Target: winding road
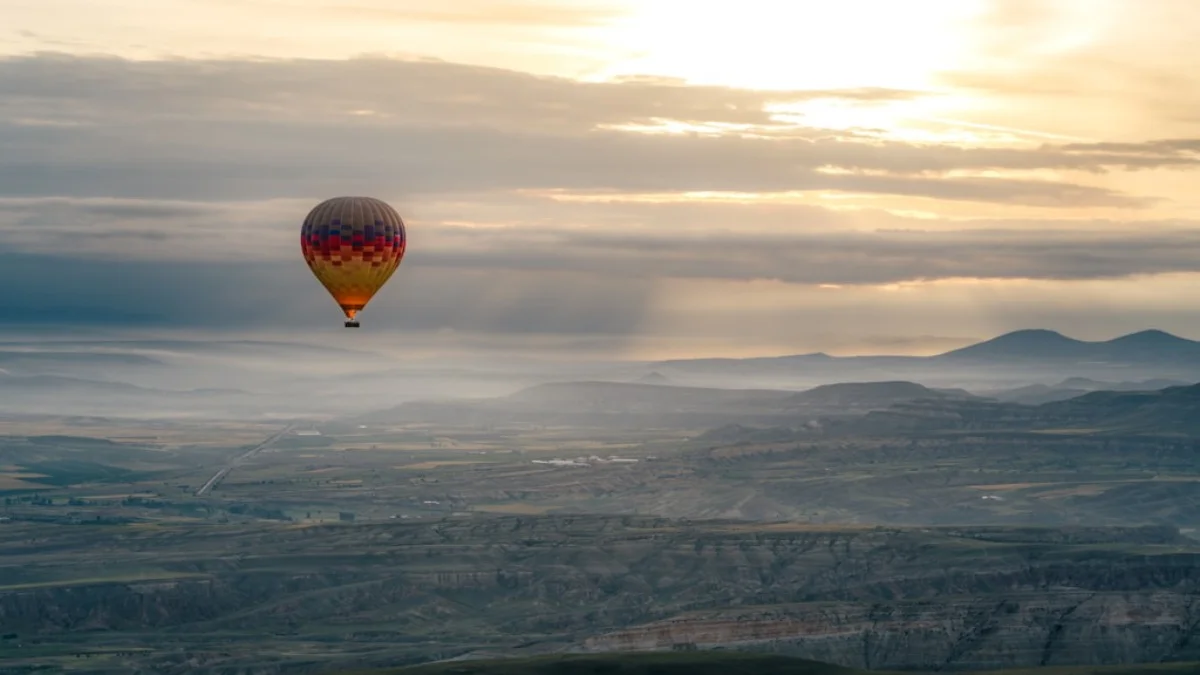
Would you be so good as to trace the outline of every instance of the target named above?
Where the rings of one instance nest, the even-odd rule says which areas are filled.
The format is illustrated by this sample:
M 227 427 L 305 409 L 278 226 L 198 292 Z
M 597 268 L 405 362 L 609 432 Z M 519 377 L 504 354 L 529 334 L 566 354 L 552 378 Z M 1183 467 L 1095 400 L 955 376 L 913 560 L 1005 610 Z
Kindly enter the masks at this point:
M 203 497 L 213 489 L 237 466 L 248 460 L 280 439 L 294 428 L 295 424 L 289 424 L 281 430 L 264 440 L 248 449 L 245 453 L 241 454 L 219 470 L 200 488 L 193 494 L 197 497 Z

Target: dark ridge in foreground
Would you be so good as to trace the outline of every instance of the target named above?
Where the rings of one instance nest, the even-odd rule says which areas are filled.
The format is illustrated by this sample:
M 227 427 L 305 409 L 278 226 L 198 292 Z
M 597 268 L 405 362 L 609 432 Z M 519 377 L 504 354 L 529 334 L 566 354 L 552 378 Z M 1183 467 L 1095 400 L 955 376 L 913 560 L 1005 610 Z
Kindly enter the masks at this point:
M 357 671 L 341 675 L 743 675 L 866 675 L 866 671 L 785 656 L 724 652 L 658 652 L 603 655 L 555 655 L 532 658 L 467 661 L 453 661 L 387 670 Z M 870 671 L 882 675 L 885 671 Z
M 553 670 L 470 671 L 487 659 L 557 654 L 625 661 L 630 651 L 710 658 L 739 651 L 836 665 L 842 668 L 774 672 L 854 673 L 856 668 L 919 672 L 980 670 L 1046 664 L 1195 662 L 1200 656 L 1200 544 L 1169 528 L 887 528 L 849 525 L 680 520 L 642 516 L 513 517 L 469 516 L 410 523 L 298 525 L 173 523 L 96 525 L 11 521 L 0 526 L 0 635 L 17 635 L 0 646 L 0 673 L 41 663 L 49 656 L 75 667 L 74 654 L 110 655 L 120 672 L 172 675 L 309 675 L 435 662 L 424 673 L 557 672 Z
M 555 655 L 532 658 L 467 661 L 453 661 L 383 670 L 341 671 L 335 675 L 895 675 L 896 671 L 862 670 L 777 655 L 709 651 L 612 654 L 602 656 L 584 655 Z M 1200 672 L 1200 663 L 1189 663 L 1100 666 L 1040 667 L 979 672 L 975 675 L 1194 675 Z

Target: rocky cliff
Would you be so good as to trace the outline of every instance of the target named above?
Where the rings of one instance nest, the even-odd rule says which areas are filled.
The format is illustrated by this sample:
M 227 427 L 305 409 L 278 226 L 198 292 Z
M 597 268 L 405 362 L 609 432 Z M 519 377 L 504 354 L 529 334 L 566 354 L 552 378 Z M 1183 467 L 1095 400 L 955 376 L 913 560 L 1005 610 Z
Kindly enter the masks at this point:
M 124 658 L 125 672 L 316 672 L 331 665 L 385 665 L 466 654 L 577 650 L 600 651 L 698 646 L 772 651 L 856 667 L 955 670 L 1014 665 L 1200 660 L 1200 545 L 1164 527 L 1115 529 L 871 528 L 677 521 L 631 517 L 477 517 L 422 524 L 295 526 L 5 526 L 0 535 L 0 633 L 20 635 L 20 642 L 146 650 Z
M 626 651 L 721 647 L 774 652 L 868 669 L 971 670 L 1042 665 L 1136 663 L 1200 658 L 1200 644 L 1195 644 L 1200 613 L 1195 597 L 1170 592 L 1091 592 L 1060 589 L 1055 592 L 1015 592 L 987 598 L 945 597 L 922 601 L 819 603 L 732 612 L 691 613 L 659 622 L 589 638 L 584 645 L 588 651 Z

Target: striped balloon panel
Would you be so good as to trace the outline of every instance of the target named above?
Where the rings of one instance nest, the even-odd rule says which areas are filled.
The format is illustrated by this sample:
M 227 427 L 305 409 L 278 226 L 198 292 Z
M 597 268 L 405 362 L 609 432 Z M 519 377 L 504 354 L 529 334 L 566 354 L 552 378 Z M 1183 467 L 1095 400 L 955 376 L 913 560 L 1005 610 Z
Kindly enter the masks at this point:
M 363 197 L 339 197 L 324 201 L 312 209 L 304 221 L 301 232 L 301 247 L 305 260 L 316 277 L 322 283 L 349 318 L 362 309 L 393 274 L 401 262 L 406 248 L 406 235 L 403 221 L 394 209 L 380 200 Z

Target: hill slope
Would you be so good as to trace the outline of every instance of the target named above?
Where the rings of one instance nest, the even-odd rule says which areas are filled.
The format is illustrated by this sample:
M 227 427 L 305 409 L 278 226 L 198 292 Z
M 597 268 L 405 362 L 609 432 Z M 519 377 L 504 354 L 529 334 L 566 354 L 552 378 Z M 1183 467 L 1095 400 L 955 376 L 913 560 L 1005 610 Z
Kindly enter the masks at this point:
M 903 381 L 888 381 L 886 382 L 860 382 L 823 385 L 796 394 L 786 399 L 790 403 L 806 405 L 868 407 L 888 406 L 899 402 L 926 399 L 950 399 L 977 398 L 967 393 L 933 389 L 913 382 Z
M 529 659 L 513 659 L 482 661 L 455 661 L 405 668 L 344 673 L 339 675 L 765 675 L 888 675 L 888 671 L 864 671 L 783 656 L 709 651 L 711 652 L 630 654 L 596 656 L 574 655 L 549 656 Z M 976 675 L 1194 675 L 1200 672 L 1200 663 L 1161 663 L 1119 666 L 1080 666 L 1027 668 L 980 672 Z
M 1163 661 L 1200 659 L 1195 597 L 1200 585 L 1200 546 L 1170 528 L 907 528 L 684 520 L 639 516 L 492 517 L 479 515 L 408 523 L 277 524 L 164 522 L 99 527 L 16 519 L 0 527 L 0 549 L 5 552 L 0 602 L 4 633 L 38 636 L 38 651 L 58 644 L 75 652 L 85 647 L 146 646 L 147 652 L 127 656 L 125 672 L 209 675 L 278 672 L 299 660 L 336 672 L 465 656 L 531 656 L 530 652 L 584 652 L 595 656 L 677 648 L 763 650 L 852 668 L 976 670 L 1012 664 Z M 13 672 L 14 657 L 30 661 L 46 654 L 0 648 L 0 672 Z M 207 655 L 204 662 L 179 662 L 184 652 Z
M 1200 385 L 1188 385 L 1148 391 L 1095 391 L 1068 399 L 1033 405 L 980 400 L 930 399 L 899 403 L 884 410 L 872 411 L 861 421 L 842 424 L 842 432 L 879 434 L 949 430 L 1004 431 L 1008 432 L 1073 431 L 1080 433 L 1168 436 L 1200 436 Z
M 1150 391 L 1191 384 L 1191 382 L 1164 378 L 1160 378 L 1137 381 L 1106 382 L 1080 377 L 1071 377 L 1053 385 L 1035 384 L 1014 388 L 978 392 L 984 396 L 1006 402 L 1034 405 L 1071 399 L 1096 391 Z
M 1147 391 L 1103 391 L 1093 392 L 1068 400 L 1044 404 L 1038 407 L 1039 417 L 1052 419 L 1061 424 L 1091 425 L 1103 428 L 1117 428 L 1129 431 L 1189 433 L 1200 433 L 1200 384 Z
M 715 427 L 723 424 L 762 423 L 785 425 L 803 424 L 816 415 L 843 416 L 887 407 L 900 402 L 923 400 L 966 400 L 975 398 L 965 392 L 943 391 L 904 381 L 847 383 L 821 386 L 801 392 L 763 389 L 729 389 L 593 381 L 550 383 L 533 386 L 504 397 L 474 400 L 428 401 L 406 403 L 396 408 L 374 412 L 356 419 L 365 423 L 386 422 L 427 422 L 448 421 L 495 424 L 510 423 L 557 424 L 561 423 Z
M 569 655 L 534 658 L 470 662 L 458 661 L 389 670 L 360 671 L 347 675 L 670 675 L 887 675 L 886 671 L 868 671 L 849 669 L 822 663 L 772 655 L 720 652 L 662 653 L 595 656 Z M 981 672 L 977 675 L 1193 675 L 1200 672 L 1200 663 L 1156 663 L 1143 665 L 1043 667 Z
M 526 659 L 510 659 L 483 661 L 456 661 L 390 670 L 363 672 L 356 675 L 867 675 L 865 671 L 783 656 L 729 652 L 660 653 L 608 654 L 603 656 L 574 654 L 546 656 Z

